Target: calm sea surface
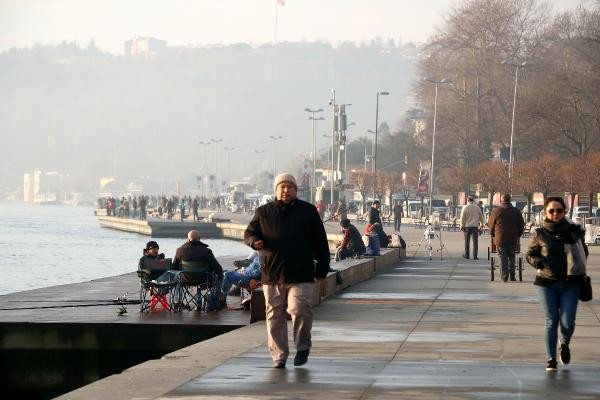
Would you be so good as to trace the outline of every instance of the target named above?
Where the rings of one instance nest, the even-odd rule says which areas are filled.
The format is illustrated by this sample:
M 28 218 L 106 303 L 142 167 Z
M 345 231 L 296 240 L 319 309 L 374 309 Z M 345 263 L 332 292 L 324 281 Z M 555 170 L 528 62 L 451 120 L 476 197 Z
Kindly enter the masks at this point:
M 92 207 L 86 207 L 0 203 L 0 269 L 2 276 L 0 283 L 0 294 L 4 294 L 37 288 L 79 282 L 131 272 L 137 270 L 137 262 L 147 241 L 151 239 L 146 236 L 101 228 L 95 218 Z M 239 241 L 210 239 L 203 241 L 209 245 L 216 257 L 229 256 L 246 256 L 250 249 Z M 161 251 L 168 257 L 173 257 L 176 249 L 186 240 L 182 239 L 157 239 Z

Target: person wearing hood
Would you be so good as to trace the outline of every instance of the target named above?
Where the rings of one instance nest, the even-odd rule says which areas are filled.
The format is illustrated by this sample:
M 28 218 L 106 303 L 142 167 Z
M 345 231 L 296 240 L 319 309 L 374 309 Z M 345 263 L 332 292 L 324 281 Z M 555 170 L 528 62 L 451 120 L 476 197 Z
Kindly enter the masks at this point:
M 564 200 L 560 197 L 548 197 L 545 202 L 544 209 L 545 219 L 542 227 L 536 229 L 532 237 L 526 257 L 528 263 L 537 269 L 537 273 L 534 283 L 537 287 L 539 298 L 545 317 L 545 343 L 547 360 L 546 371 L 552 372 L 557 370 L 557 355 L 558 327 L 560 326 L 561 337 L 560 342 L 560 360 L 563 365 L 570 363 L 571 355 L 569 346 L 575 327 L 575 323 L 580 287 L 584 280 L 586 273 L 586 259 L 588 255 L 588 249 L 584 242 L 584 231 L 579 225 L 571 223 L 566 217 L 566 208 Z

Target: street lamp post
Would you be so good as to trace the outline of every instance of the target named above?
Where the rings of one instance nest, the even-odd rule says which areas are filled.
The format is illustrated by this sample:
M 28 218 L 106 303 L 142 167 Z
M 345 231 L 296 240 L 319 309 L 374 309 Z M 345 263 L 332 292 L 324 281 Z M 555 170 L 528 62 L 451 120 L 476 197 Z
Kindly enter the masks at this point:
M 218 173 L 218 148 L 217 144 L 224 141 L 222 140 L 224 139 L 216 138 L 210 138 L 211 142 L 215 145 L 215 182 L 217 193 L 218 195 L 220 192 L 219 188 Z
M 259 179 L 260 167 L 260 163 L 261 159 L 260 154 L 264 153 L 264 150 L 262 149 L 254 149 L 253 151 L 256 155 L 257 153 L 257 161 L 256 180 L 256 188 L 258 192 L 259 190 Z
M 280 135 L 276 136 L 273 136 L 271 135 L 268 137 L 274 141 L 274 176 L 278 175 L 277 174 L 277 169 L 276 165 L 277 161 L 277 141 L 284 138 Z
M 323 134 L 322 136 L 326 138 L 330 138 L 331 136 L 332 141 L 331 146 L 331 150 L 330 155 L 331 153 L 330 170 L 330 180 L 331 196 L 330 203 L 333 208 L 333 195 L 334 185 L 333 181 L 334 181 L 333 177 L 334 171 L 334 146 L 335 148 L 334 141 L 335 135 L 331 135 Z M 329 165 L 329 161 L 328 159 L 328 163 Z
M 344 176 L 346 180 L 347 178 L 347 152 L 348 144 L 347 133 L 346 136 L 346 143 L 344 143 Z M 355 122 L 351 122 L 347 124 L 347 127 L 349 127 L 357 124 Z
M 205 182 L 204 175 L 206 175 L 206 168 L 207 170 L 206 161 L 206 152 L 207 146 L 208 146 L 212 144 L 210 141 L 204 142 L 205 141 L 201 141 L 198 143 L 204 147 L 203 156 L 202 166 L 203 174 L 202 183 L 201 194 L 203 198 L 204 196 L 204 190 Z
M 231 172 L 230 159 L 229 155 L 231 151 L 235 150 L 235 147 L 230 147 L 226 146 L 222 149 L 226 152 L 226 164 L 227 170 L 226 172 L 227 180 L 228 178 L 231 183 Z
M 509 163 L 509 167 L 508 174 L 510 186 L 512 191 L 512 176 L 514 160 L 513 142 L 514 136 L 514 125 L 515 117 L 516 101 L 518 81 L 518 74 L 519 68 L 524 68 L 528 65 L 527 61 L 522 63 L 518 63 L 511 59 L 503 60 L 502 64 L 513 66 L 515 67 L 515 79 L 513 100 L 513 104 L 511 124 L 510 144 Z
M 375 198 L 376 182 L 377 162 L 377 158 L 378 136 L 378 119 L 379 97 L 380 95 L 383 96 L 389 95 L 389 92 L 385 91 L 378 91 L 376 98 L 376 110 L 375 133 L 374 151 L 373 156 L 373 173 L 374 177 L 373 182 L 373 201 Z
M 446 79 L 436 80 L 432 78 L 426 78 L 426 81 L 433 83 L 435 86 L 434 111 L 433 129 L 432 136 L 432 145 L 431 168 L 429 178 L 430 182 L 429 209 L 429 220 L 431 223 L 432 211 L 433 196 L 434 182 L 434 172 L 435 150 L 436 121 L 437 115 L 437 108 L 438 86 L 440 84 L 452 84 L 452 81 Z
M 315 125 L 315 121 L 320 120 L 326 119 L 322 117 L 315 118 L 315 113 L 323 112 L 324 110 L 320 108 L 316 110 L 312 110 L 308 108 L 304 108 L 306 112 L 312 113 L 312 117 L 311 115 L 308 120 L 312 120 L 312 172 L 310 190 L 310 202 L 314 204 L 314 198 L 316 193 L 313 192 L 316 190 L 316 181 L 315 183 L 316 175 L 315 171 L 316 167 L 316 144 Z

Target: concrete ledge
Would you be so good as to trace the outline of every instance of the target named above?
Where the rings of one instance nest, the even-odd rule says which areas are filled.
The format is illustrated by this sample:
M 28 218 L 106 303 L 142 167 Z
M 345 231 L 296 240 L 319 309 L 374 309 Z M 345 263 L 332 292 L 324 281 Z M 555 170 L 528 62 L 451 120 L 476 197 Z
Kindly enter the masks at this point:
M 230 359 L 259 346 L 265 346 L 267 341 L 265 322 L 261 321 L 252 324 L 204 341 L 163 356 L 160 360 L 151 360 L 128 369 L 119 374 L 115 374 L 59 397 L 59 399 L 103 399 L 109 397 L 115 399 L 148 399 L 158 397 L 224 363 Z M 339 285 L 336 280 L 336 272 L 329 273 L 327 278 L 313 284 L 313 306 L 351 286 L 371 278 L 377 271 L 386 269 L 398 262 L 401 255 L 400 249 L 384 249 L 382 256 L 377 257 L 345 260 L 332 265 L 341 275 L 343 282 Z M 264 294 L 262 298 L 264 305 Z
M 148 361 L 125 370 L 120 374 L 115 374 L 59 397 L 57 399 L 74 399 L 89 400 L 110 398 L 115 399 L 152 399 L 164 394 L 192 379 L 212 369 L 228 360 L 253 348 L 266 344 L 266 330 L 264 322 L 259 322 L 187 347 L 166 355 L 159 359 Z

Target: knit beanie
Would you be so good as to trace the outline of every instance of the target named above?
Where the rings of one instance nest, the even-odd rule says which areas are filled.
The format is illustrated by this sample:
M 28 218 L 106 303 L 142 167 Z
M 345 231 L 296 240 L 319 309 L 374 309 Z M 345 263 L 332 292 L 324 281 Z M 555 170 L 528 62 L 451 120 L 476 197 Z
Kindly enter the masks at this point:
M 287 182 L 293 184 L 293 185 L 297 190 L 297 185 L 295 177 L 292 174 L 288 173 L 281 173 L 275 178 L 273 186 L 274 192 L 276 192 L 277 186 L 283 182 Z

